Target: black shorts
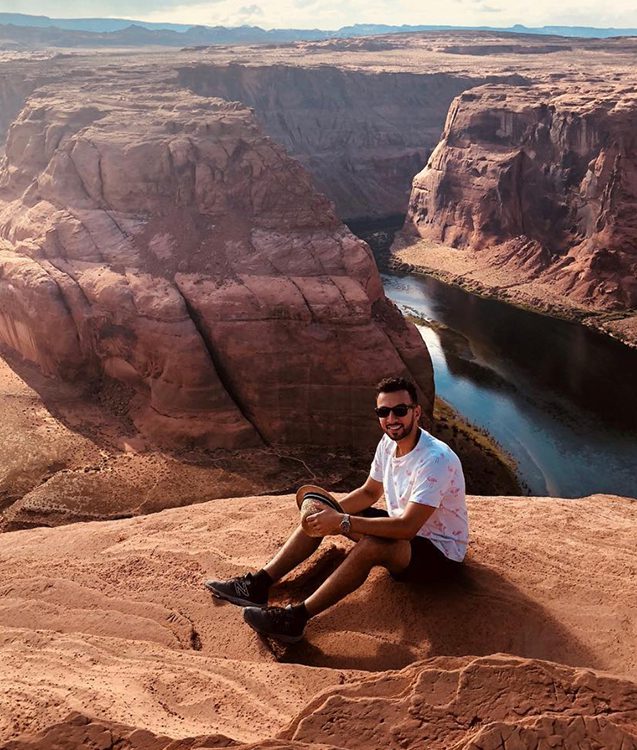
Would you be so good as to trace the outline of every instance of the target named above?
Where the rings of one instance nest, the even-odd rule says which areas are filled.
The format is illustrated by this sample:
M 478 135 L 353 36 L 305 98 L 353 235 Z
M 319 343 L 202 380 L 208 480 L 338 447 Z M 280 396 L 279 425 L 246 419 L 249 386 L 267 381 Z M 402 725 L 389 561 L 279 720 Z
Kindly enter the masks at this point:
M 391 573 L 392 578 L 397 581 L 415 583 L 434 583 L 456 579 L 462 567 L 462 563 L 451 560 L 444 555 L 430 540 L 419 536 L 410 539 L 411 551 L 411 557 L 408 567 L 399 573 Z M 374 507 L 370 507 L 357 515 L 370 518 L 377 517 L 389 517 L 387 511 Z

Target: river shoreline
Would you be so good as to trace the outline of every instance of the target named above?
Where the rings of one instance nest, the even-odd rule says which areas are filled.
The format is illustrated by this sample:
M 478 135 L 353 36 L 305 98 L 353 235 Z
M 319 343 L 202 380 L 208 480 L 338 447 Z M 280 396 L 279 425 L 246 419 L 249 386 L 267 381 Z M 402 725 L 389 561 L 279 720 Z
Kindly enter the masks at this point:
M 432 434 L 447 443 L 461 458 L 470 483 L 478 489 L 471 488 L 471 494 L 488 494 L 531 495 L 530 490 L 520 478 L 517 463 L 514 458 L 488 431 L 473 424 L 456 409 L 441 397 L 436 395 L 434 404 Z M 413 323 L 430 326 L 435 330 L 440 330 L 441 325 L 435 321 L 427 320 L 413 313 L 402 312 Z
M 468 494 L 477 495 L 498 495 L 521 496 L 530 494 L 529 489 L 519 480 L 516 461 L 488 432 L 473 425 L 448 403 L 436 395 L 434 406 L 433 424 L 431 431 L 433 435 L 449 445 L 460 458 L 465 476 Z
M 528 312 L 515 306 L 480 297 L 426 275 L 412 274 L 383 274 L 385 293 L 416 326 L 429 350 L 434 368 L 436 392 L 468 421 L 494 438 L 516 460 L 519 478 L 536 496 L 580 497 L 600 492 L 633 496 L 637 476 L 634 458 L 637 447 L 637 403 L 634 390 L 634 373 L 637 366 L 637 352 L 581 325 Z
M 637 349 L 637 312 L 630 314 L 618 312 L 598 312 L 569 303 L 565 303 L 563 297 L 558 298 L 542 285 L 536 284 L 534 289 L 532 283 L 528 284 L 534 291 L 526 291 L 519 288 L 527 282 L 508 279 L 503 285 L 489 284 L 478 276 L 490 274 L 489 269 L 470 268 L 471 276 L 460 272 L 458 266 L 466 261 L 467 253 L 462 250 L 462 258 L 458 260 L 459 250 L 421 240 L 409 243 L 398 237 L 384 257 L 377 257 L 377 262 L 385 266 L 389 273 L 410 274 L 432 277 L 441 282 L 461 289 L 477 296 L 502 302 L 532 313 L 583 325 L 616 342 L 631 349 Z
M 421 264 L 404 265 L 404 256 L 397 257 L 393 228 L 372 227 L 360 235 L 371 246 L 384 279 L 385 293 L 417 325 L 434 361 L 437 393 L 452 407 L 457 417 L 471 424 L 495 443 L 495 454 L 513 459 L 513 473 L 521 488 L 510 493 L 544 496 L 580 497 L 597 492 L 634 495 L 634 447 L 637 443 L 634 390 L 630 376 L 636 365 L 637 349 L 581 320 L 591 314 L 557 305 L 561 298 L 544 285 L 542 297 L 557 304 L 541 311 L 527 300 L 506 298 L 485 285 L 478 289 L 453 275 L 441 262 L 429 263 L 432 254 L 446 259 L 450 254 L 457 273 L 468 270 L 469 281 L 475 281 L 483 259 L 442 246 L 435 247 Z M 489 279 L 494 287 L 514 287 L 524 283 L 522 272 L 516 278 L 508 268 L 493 268 Z M 441 438 L 449 443 L 455 434 L 450 427 Z

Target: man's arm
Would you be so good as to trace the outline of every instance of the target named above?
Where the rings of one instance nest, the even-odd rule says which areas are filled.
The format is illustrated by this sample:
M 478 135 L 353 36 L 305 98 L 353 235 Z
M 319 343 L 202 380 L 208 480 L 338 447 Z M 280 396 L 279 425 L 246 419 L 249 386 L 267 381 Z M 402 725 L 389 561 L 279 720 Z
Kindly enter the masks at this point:
M 351 530 L 353 534 L 375 536 L 393 539 L 412 539 L 437 508 L 414 502 L 408 502 L 405 510 L 400 517 L 390 517 L 368 518 L 356 516 L 350 516 Z M 344 515 L 332 509 L 327 509 L 307 517 L 306 522 L 315 536 L 323 536 L 340 533 L 340 525 Z
M 339 502 L 345 513 L 353 514 L 358 513 L 374 505 L 380 498 L 383 493 L 383 487 L 382 483 L 375 480 L 370 475 L 362 486 L 351 492 Z M 340 514 L 338 518 L 343 518 Z
M 351 528 L 354 533 L 393 539 L 412 539 L 435 511 L 435 507 L 409 501 L 401 516 L 395 517 L 368 518 L 355 516 L 350 517 Z M 341 515 L 339 519 L 339 529 L 340 523 Z

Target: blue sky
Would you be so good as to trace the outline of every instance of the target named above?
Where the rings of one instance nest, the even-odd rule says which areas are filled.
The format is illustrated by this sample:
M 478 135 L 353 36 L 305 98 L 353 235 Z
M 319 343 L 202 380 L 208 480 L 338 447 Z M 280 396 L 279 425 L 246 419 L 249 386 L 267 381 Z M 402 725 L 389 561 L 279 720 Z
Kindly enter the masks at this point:
M 143 20 L 213 25 L 258 25 L 264 28 L 284 27 L 332 29 L 355 23 L 482 25 L 505 26 L 520 23 L 531 26 L 548 25 L 569 25 L 637 27 L 637 0 L 612 0 L 602 3 L 597 0 L 535 0 L 531 2 L 519 0 L 448 0 L 442 3 L 423 0 L 289 0 L 206 0 L 63 0 L 0 0 L 0 11 L 47 15 L 54 17 L 112 17 L 135 18 Z

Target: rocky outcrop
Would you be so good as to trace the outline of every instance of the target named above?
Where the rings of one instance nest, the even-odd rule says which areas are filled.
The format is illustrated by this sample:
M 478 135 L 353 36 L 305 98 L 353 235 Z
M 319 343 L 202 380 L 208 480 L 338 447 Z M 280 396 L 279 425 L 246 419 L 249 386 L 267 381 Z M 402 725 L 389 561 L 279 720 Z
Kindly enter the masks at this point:
M 311 621 L 301 644 L 270 649 L 243 623 L 240 608 L 211 599 L 201 583 L 207 576 L 229 576 L 258 568 L 274 552 L 299 519 L 293 495 L 216 501 L 133 519 L 0 534 L 0 747 L 10 750 L 52 747 L 192 748 L 247 743 L 249 747 L 422 748 L 449 749 L 562 747 L 575 750 L 585 747 L 637 748 L 637 641 L 634 636 L 637 583 L 634 554 L 634 532 L 637 510 L 633 500 L 601 496 L 569 501 L 552 498 L 468 498 L 473 534 L 464 577 L 452 586 L 423 588 L 394 583 L 380 568 L 346 600 Z M 311 567 L 307 564 L 272 589 L 272 603 L 283 604 L 307 597 L 351 545 L 343 537 L 326 538 Z M 568 528 L 568 554 L 565 550 L 564 528 Z
M 461 91 L 491 81 L 518 83 L 524 80 L 520 75 L 494 75 L 472 76 L 461 73 L 362 72 L 325 65 L 310 68 L 291 65 L 252 66 L 234 64 L 198 65 L 179 68 L 179 82 L 196 93 L 240 102 L 253 108 L 265 132 L 305 166 L 319 189 L 335 202 L 338 215 L 345 220 L 403 215 L 407 208 L 410 185 L 414 174 L 420 170 L 438 141 L 450 103 Z M 389 39 L 376 40 L 348 40 L 310 46 L 328 53 L 336 43 L 354 54 L 362 49 L 393 49 L 397 44 Z
M 313 700 L 282 736 L 296 742 L 319 743 L 350 750 L 382 750 L 389 747 L 440 750 L 490 750 L 516 748 L 520 750 L 555 747 L 571 750 L 579 750 L 584 747 L 637 748 L 637 684 L 546 662 L 495 655 L 487 657 L 444 657 L 415 665 L 398 673 L 364 680 L 325 692 Z
M 281 734 L 270 739 L 244 745 L 223 734 L 175 739 L 113 722 L 96 720 L 77 713 L 33 736 L 28 734 L 2 745 L 3 750 L 49 750 L 52 746 L 61 750 L 98 745 L 106 750 L 183 750 L 231 747 L 241 750 L 308 750 L 382 750 L 397 747 L 409 750 L 426 747 L 432 750 L 532 750 L 555 747 L 571 750 L 593 747 L 633 750 L 637 747 L 637 684 L 547 662 L 496 655 L 488 657 L 443 657 L 416 664 L 400 672 L 360 678 L 322 692 L 313 699 Z
M 95 87 L 52 86 L 36 92 L 9 131 L 0 182 L 0 341 L 48 375 L 94 382 L 110 378 L 127 389 L 131 414 L 141 430 L 171 445 L 194 441 L 206 446 L 231 448 L 274 443 L 353 446 L 370 434 L 373 382 L 390 373 L 411 372 L 420 385 L 426 412 L 431 413 L 433 387 L 430 360 L 417 332 L 386 299 L 368 247 L 339 224 L 327 199 L 315 192 L 305 171 L 262 133 L 243 105 L 154 89 L 116 82 Z
M 460 95 L 451 106 L 442 139 L 425 168 L 414 179 L 407 225 L 423 238 L 474 252 L 473 260 L 484 268 L 503 267 L 519 274 L 518 279 L 545 282 L 554 294 L 589 309 L 626 311 L 637 306 L 637 167 L 634 122 L 637 111 L 637 98 L 633 87 L 616 84 L 588 85 L 585 93 L 539 86 L 524 88 L 486 86 Z

